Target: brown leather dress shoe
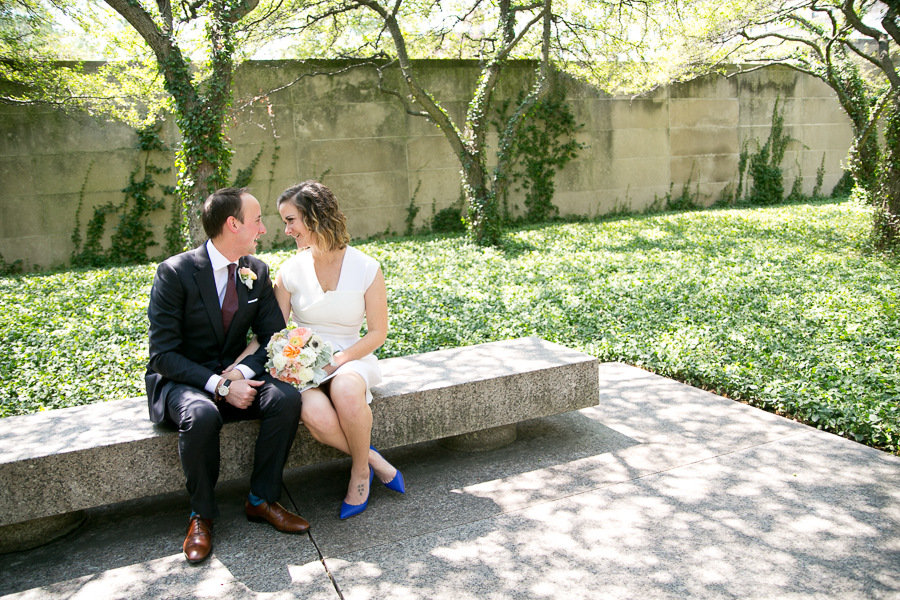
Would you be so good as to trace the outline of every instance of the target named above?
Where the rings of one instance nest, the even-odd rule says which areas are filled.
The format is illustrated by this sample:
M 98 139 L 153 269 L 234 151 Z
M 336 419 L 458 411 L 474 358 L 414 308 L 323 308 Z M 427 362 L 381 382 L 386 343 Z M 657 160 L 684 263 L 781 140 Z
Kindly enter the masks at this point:
M 274 503 L 264 502 L 257 507 L 248 501 L 244 504 L 248 520 L 255 522 L 268 522 L 274 526 L 277 530 L 287 533 L 304 533 L 308 531 L 310 527 L 309 522 L 299 516 L 288 511 L 278 503 Z
M 212 521 L 208 519 L 202 519 L 198 514 L 191 517 L 183 547 L 183 552 L 188 562 L 193 563 L 199 563 L 206 559 L 212 548 Z

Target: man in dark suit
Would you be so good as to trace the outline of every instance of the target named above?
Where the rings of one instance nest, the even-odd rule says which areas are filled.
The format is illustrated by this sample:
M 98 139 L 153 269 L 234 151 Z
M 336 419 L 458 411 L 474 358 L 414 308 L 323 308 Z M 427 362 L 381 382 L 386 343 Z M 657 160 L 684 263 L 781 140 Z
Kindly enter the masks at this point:
M 212 549 L 212 519 L 220 515 L 213 490 L 219 475 L 219 433 L 224 422 L 241 419 L 260 419 L 249 497 L 244 505 L 249 520 L 269 522 L 280 531 L 297 534 L 308 530 L 309 523 L 278 505 L 281 494 L 283 468 L 294 439 L 300 419 L 301 397 L 295 388 L 271 377 L 265 369 L 266 346 L 272 334 L 285 327 L 284 318 L 276 302 L 267 264 L 249 255 L 256 250 L 258 238 L 265 233 L 258 201 L 244 189 L 229 188 L 216 191 L 205 200 L 202 210 L 202 224 L 210 240 L 196 249 L 175 256 L 158 265 L 148 308 L 150 357 L 146 377 L 150 417 L 153 422 L 170 421 L 179 427 L 179 451 L 193 510 L 183 548 L 188 562 L 203 561 Z M 236 368 L 223 372 L 246 348 L 249 329 L 259 337 L 260 350 L 243 358 Z

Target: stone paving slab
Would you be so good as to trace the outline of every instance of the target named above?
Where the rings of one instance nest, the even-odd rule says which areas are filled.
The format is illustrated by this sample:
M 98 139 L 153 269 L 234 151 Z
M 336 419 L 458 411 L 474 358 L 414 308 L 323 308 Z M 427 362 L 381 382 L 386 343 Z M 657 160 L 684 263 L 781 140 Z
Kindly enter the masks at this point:
M 16 598 L 342 598 L 427 598 L 832 598 L 900 598 L 900 458 L 624 365 L 601 365 L 601 403 L 596 407 L 522 423 L 515 444 L 488 453 L 464 454 L 428 442 L 384 451 L 404 473 L 409 492 L 405 497 L 374 483 L 369 510 L 354 519 L 339 521 L 336 514 L 347 483 L 349 461 L 339 461 L 290 471 L 285 480 L 290 499 L 313 524 L 311 536 L 284 536 L 265 526 L 247 523 L 241 511 L 246 481 L 219 486 L 223 515 L 216 523 L 214 557 L 199 568 L 186 565 L 178 554 L 188 509 L 186 494 L 171 494 L 90 510 L 88 524 L 73 535 L 43 548 L 0 557 L 0 593 Z
M 381 598 L 428 598 L 454 600 L 485 598 L 836 598 L 896 598 L 900 596 L 900 470 L 897 459 L 827 435 L 810 432 L 584 493 L 390 544 L 325 559 L 346 600 Z

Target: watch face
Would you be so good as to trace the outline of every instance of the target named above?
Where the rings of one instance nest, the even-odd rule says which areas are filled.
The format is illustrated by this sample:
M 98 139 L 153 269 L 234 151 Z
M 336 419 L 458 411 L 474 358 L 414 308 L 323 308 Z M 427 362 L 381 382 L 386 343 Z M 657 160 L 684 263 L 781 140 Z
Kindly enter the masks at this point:
M 217 391 L 220 396 L 225 396 L 228 394 L 230 387 L 224 384 L 220 386 L 219 387 Z

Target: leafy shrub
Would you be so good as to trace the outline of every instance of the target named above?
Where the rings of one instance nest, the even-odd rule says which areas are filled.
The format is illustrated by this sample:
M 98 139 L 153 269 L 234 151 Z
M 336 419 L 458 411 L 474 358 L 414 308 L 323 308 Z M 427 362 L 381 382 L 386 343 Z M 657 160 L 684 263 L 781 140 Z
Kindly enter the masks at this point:
M 13 274 L 22 273 L 24 268 L 24 264 L 22 260 L 16 260 L 11 263 L 6 262 L 0 253 L 0 276 L 13 275 Z
M 465 224 L 462 218 L 462 214 L 460 208 L 453 206 L 441 210 L 436 213 L 432 219 L 431 228 L 434 233 L 455 233 L 465 231 Z
M 855 181 L 852 174 L 849 170 L 845 170 L 841 178 L 832 190 L 831 195 L 832 198 L 843 198 L 849 196 L 855 185 Z

